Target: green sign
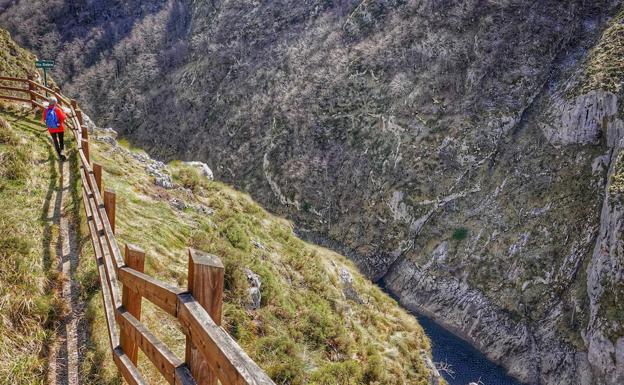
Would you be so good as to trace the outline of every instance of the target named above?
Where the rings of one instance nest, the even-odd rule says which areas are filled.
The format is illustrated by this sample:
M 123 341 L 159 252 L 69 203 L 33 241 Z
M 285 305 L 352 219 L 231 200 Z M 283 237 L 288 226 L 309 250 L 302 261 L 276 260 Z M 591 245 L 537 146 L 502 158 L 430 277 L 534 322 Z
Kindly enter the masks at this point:
M 50 69 L 54 67 L 55 62 L 52 60 L 39 60 L 35 62 L 36 68 Z

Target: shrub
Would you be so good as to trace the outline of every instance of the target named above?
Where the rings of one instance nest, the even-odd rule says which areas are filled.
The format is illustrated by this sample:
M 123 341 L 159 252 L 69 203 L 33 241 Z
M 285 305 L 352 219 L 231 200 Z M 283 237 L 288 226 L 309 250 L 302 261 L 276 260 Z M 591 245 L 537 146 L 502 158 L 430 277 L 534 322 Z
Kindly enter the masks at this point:
M 361 383 L 362 379 L 361 365 L 357 362 L 353 360 L 347 360 L 349 361 L 331 363 L 324 365 L 311 375 L 311 384 L 318 385 L 355 385 Z
M 249 251 L 250 247 L 250 240 L 242 226 L 238 223 L 232 218 L 228 219 L 224 228 L 223 233 L 231 244 L 234 247 L 244 251 Z
M 195 192 L 202 184 L 202 178 L 197 169 L 189 167 L 181 167 L 178 171 L 174 176 L 179 182 L 183 187 L 190 189 Z
M 452 235 L 452 238 L 457 241 L 460 241 L 466 239 L 468 236 L 469 231 L 467 228 L 461 227 L 456 229 L 455 229 Z

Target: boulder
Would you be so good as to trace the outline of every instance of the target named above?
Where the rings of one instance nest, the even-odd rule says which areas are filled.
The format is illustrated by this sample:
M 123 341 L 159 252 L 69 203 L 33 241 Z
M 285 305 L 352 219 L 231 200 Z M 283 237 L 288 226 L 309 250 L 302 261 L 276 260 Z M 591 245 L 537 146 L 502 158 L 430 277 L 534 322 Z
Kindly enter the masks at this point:
M 210 180 L 214 180 L 214 176 L 212 171 L 209 166 L 205 163 L 197 161 L 192 161 L 188 162 L 184 162 L 184 164 L 191 166 L 199 170 L 201 175 L 205 177 Z
M 353 301 L 361 304 L 364 301 L 360 298 L 359 294 L 353 285 L 353 278 L 351 274 L 347 269 L 343 267 L 339 273 L 339 277 L 343 287 L 343 293 L 346 298 Z
M 185 202 L 177 198 L 171 198 L 169 201 L 170 205 L 174 208 L 178 210 L 184 210 L 187 206 Z
M 174 187 L 170 176 L 166 175 L 161 175 L 156 177 L 154 182 L 157 186 L 162 187 L 166 189 L 171 189 Z
M 244 271 L 249 283 L 249 290 L 248 288 L 250 302 L 249 307 L 250 310 L 255 310 L 259 308 L 261 304 L 261 294 L 260 290 L 261 284 L 260 277 L 248 268 L 245 268 Z

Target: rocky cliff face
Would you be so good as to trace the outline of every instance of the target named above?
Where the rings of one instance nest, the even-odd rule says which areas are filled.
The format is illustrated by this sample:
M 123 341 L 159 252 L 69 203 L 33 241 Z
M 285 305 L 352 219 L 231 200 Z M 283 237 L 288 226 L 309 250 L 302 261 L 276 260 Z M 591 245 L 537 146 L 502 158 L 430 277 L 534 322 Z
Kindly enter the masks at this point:
M 621 191 L 617 189 L 623 131 L 623 40 L 621 1 L 410 1 L 406 0 L 320 1 L 191 1 L 104 2 L 70 5 L 58 0 L 54 12 L 73 16 L 65 25 L 48 12 L 26 18 L 24 5 L 4 5 L 0 20 L 22 42 L 43 55 L 56 56 L 65 89 L 73 89 L 99 123 L 123 128 L 126 136 L 163 158 L 179 156 L 206 161 L 220 178 L 244 188 L 269 207 L 296 220 L 300 233 L 348 253 L 372 280 L 382 280 L 409 308 L 426 312 L 473 343 L 525 382 L 545 384 L 617 384 L 622 382 L 624 321 L 622 274 Z

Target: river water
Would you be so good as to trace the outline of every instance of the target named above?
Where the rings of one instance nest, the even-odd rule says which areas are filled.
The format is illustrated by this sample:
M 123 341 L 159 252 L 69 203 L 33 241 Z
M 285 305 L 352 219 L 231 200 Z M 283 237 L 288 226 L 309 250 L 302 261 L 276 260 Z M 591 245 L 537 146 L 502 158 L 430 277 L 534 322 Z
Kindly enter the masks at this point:
M 444 372 L 441 373 L 450 385 L 466 385 L 472 382 L 485 385 L 523 385 L 522 383 L 507 375 L 505 369 L 488 360 L 486 356 L 481 353 L 469 344 L 437 324 L 429 318 L 420 315 L 416 315 L 422 327 L 431 340 L 432 346 L 433 361 L 437 363 L 442 362 L 449 364 L 454 373 L 452 375 Z

